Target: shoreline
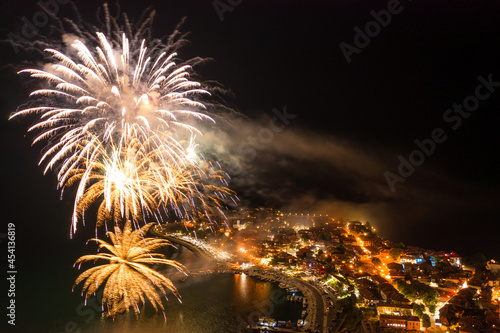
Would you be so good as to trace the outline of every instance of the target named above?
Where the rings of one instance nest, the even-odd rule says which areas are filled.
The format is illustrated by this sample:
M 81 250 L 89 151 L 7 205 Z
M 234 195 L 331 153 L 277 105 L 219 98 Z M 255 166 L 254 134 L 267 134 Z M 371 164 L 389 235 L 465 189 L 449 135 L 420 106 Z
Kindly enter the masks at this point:
M 225 273 L 238 274 L 243 273 L 252 277 L 258 278 L 262 281 L 270 281 L 278 283 L 284 283 L 288 286 L 292 286 L 298 290 L 303 294 L 304 300 L 307 300 L 306 314 L 303 320 L 302 330 L 313 329 L 319 324 L 325 330 L 327 320 L 326 309 L 326 300 L 321 291 L 312 284 L 304 280 L 289 276 L 281 272 L 271 270 L 267 268 L 256 268 L 236 269 L 227 267 L 231 263 L 229 259 L 222 260 L 216 257 L 214 260 L 218 267 L 214 269 L 191 271 L 187 276 L 183 276 L 181 281 L 185 281 L 185 278 L 207 275 L 217 273 Z M 155 235 L 169 240 L 169 236 L 163 232 L 153 228 L 150 230 Z M 313 294 L 318 293 L 323 310 L 320 319 L 318 316 L 318 312 L 317 296 Z M 188 241 L 179 242 L 179 240 L 175 239 L 182 247 L 187 245 L 183 243 Z M 199 248 L 199 245 L 190 244 L 195 248 Z M 193 251 L 190 247 L 188 250 Z M 279 289 L 285 289 L 281 287 Z
M 295 278 L 292 278 L 280 272 L 264 272 L 248 269 L 245 270 L 241 270 L 240 272 L 248 275 L 252 277 L 258 278 L 263 281 L 270 281 L 278 283 L 284 283 L 295 288 L 301 292 L 304 296 L 304 301 L 307 301 L 306 315 L 303 319 L 305 324 L 301 327 L 304 329 L 312 329 L 315 325 L 315 319 L 317 315 L 317 309 L 316 300 L 310 289 L 313 287 L 303 280 L 301 284 L 297 284 Z M 304 285 L 310 285 L 307 287 Z
M 263 282 L 283 283 L 296 289 L 303 294 L 304 302 L 307 302 L 307 307 L 305 308 L 306 314 L 304 318 L 304 325 L 300 326 L 299 330 L 313 329 L 317 323 L 316 322 L 318 311 L 316 302 L 316 298 L 311 290 L 314 289 L 319 292 L 315 287 L 306 281 L 295 279 L 297 278 L 290 277 L 280 272 L 270 271 L 262 271 L 259 269 L 234 269 L 226 267 L 222 268 L 189 272 L 191 273 L 186 278 L 218 274 L 245 274 L 251 277 L 258 279 Z M 279 332 L 293 332 L 290 329 L 278 328 L 267 328 Z M 262 326 L 253 326 L 250 328 L 262 328 Z M 277 287 L 283 290 L 288 290 L 280 286 Z M 185 282 L 176 278 L 176 281 Z M 300 320 L 301 318 L 296 319 Z

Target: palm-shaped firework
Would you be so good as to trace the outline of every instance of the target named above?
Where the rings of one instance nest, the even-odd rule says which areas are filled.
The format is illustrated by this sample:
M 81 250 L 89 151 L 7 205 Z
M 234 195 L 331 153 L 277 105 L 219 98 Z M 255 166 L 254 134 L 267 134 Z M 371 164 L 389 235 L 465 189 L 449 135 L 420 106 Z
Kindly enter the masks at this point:
M 150 267 L 150 265 L 167 265 L 172 266 L 185 274 L 186 268 L 175 261 L 166 259 L 164 255 L 154 252 L 164 246 L 171 245 L 166 239 L 144 237 L 152 224 L 148 224 L 139 229 L 133 231 L 129 220 L 124 226 L 123 231 L 115 226 L 115 233 L 108 232 L 112 245 L 100 239 L 91 239 L 99 243 L 99 248 L 107 250 L 111 253 L 99 253 L 95 255 L 86 255 L 79 258 L 75 264 L 93 260 L 104 260 L 108 263 L 93 267 L 83 272 L 76 280 L 74 286 L 85 280 L 82 291 L 87 299 L 104 285 L 102 303 L 106 304 L 108 315 L 113 316 L 120 312 L 133 310 L 137 315 L 140 311 L 139 306 L 145 304 L 145 299 L 149 300 L 157 311 L 160 310 L 165 311 L 160 295 L 166 298 L 170 290 L 175 296 L 180 297 L 175 287 L 170 280 Z

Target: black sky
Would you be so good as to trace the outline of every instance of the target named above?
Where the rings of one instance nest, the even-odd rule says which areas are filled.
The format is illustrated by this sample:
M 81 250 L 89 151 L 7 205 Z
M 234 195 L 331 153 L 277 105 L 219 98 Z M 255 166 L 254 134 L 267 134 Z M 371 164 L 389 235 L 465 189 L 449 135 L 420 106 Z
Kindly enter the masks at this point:
M 246 204 L 279 206 L 288 211 L 325 212 L 348 219 L 368 220 L 379 229 L 383 236 L 412 245 L 458 252 L 465 255 L 481 252 L 500 259 L 499 178 L 497 173 L 499 162 L 500 89 L 480 104 L 478 109 L 455 130 L 442 119 L 445 111 L 475 92 L 479 75 L 500 82 L 500 4 L 496 1 L 401 1 L 401 10 L 348 64 L 339 46 L 343 42 L 353 44 L 356 26 L 363 30 L 373 18 L 370 12 L 387 9 L 387 1 L 243 1 L 220 19 L 211 1 L 144 1 L 122 1 L 122 10 L 138 15 L 145 6 L 152 5 L 159 11 L 154 26 L 156 36 L 168 35 L 183 16 L 188 16 L 183 31 L 190 31 L 191 44 L 180 55 L 211 57 L 214 61 L 197 69 L 202 79 L 218 81 L 233 92 L 235 98 L 228 102 L 248 117 L 236 128 L 227 128 L 227 136 L 207 131 L 207 144 L 225 146 L 222 163 L 240 165 L 243 171 L 235 174 L 231 183 Z M 69 196 L 60 202 L 53 173 L 44 177 L 37 165 L 40 147 L 30 148 L 24 133 L 32 120 L 8 123 L 6 118 L 28 97 L 24 82 L 11 66 L 24 60 L 8 43 L 2 43 L 1 100 L 1 175 L 5 221 L 14 220 L 18 224 L 33 224 L 27 235 L 45 234 L 53 241 L 67 240 L 72 201 Z M 414 140 L 428 138 L 435 128 L 443 128 L 448 137 L 404 183 L 397 184 L 393 193 L 384 179 L 384 171 L 397 172 L 399 154 L 406 157 L 416 148 Z M 238 153 L 242 144 L 268 125 L 274 109 L 282 110 L 284 106 L 296 117 L 252 158 Z M 39 10 L 35 0 L 1 4 L 2 40 L 10 32 L 21 33 L 23 16 L 30 18 Z M 97 1 L 82 1 L 79 5 L 84 16 L 92 20 Z M 61 15 L 70 13 L 69 6 L 61 6 Z M 49 33 L 48 28 L 42 28 L 40 32 Z

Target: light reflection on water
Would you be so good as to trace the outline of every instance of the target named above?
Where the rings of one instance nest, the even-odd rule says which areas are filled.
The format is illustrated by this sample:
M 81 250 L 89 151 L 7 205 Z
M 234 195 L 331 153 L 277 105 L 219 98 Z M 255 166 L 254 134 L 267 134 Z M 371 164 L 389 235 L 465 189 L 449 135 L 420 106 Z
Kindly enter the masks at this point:
M 144 312 L 136 319 L 134 314 L 128 314 L 117 317 L 114 321 L 109 319 L 97 319 L 82 328 L 82 333 L 88 332 L 97 333 L 154 333 L 158 332 L 173 333 L 211 333 L 236 332 L 238 327 L 244 327 L 252 320 L 256 320 L 261 317 L 263 312 L 272 311 L 272 317 L 278 320 L 290 320 L 295 323 L 300 317 L 302 309 L 302 303 L 285 302 L 281 304 L 271 304 L 269 301 L 272 291 L 279 289 L 278 284 L 262 281 L 244 274 L 230 274 L 226 273 L 192 277 L 188 278 L 185 282 L 173 281 L 182 296 L 182 304 L 173 295 L 169 295 L 169 301 L 165 303 L 167 320 L 165 321 L 162 313 L 156 313 L 149 303 Z M 171 250 L 168 256 L 181 262 L 191 270 L 214 268 L 210 264 L 195 256 L 183 247 L 180 247 L 176 250 Z
M 167 304 L 167 320 L 165 321 L 161 313 L 156 314 L 148 307 L 145 312 L 140 314 L 138 319 L 132 314 L 117 317 L 114 321 L 109 319 L 100 319 L 82 328 L 82 332 L 139 333 L 159 332 L 176 333 L 207 333 L 236 332 L 237 327 L 243 322 L 247 322 L 249 314 L 259 312 L 258 308 L 267 310 L 268 300 L 272 291 L 278 288 L 277 284 L 261 281 L 242 274 L 215 274 L 212 275 L 188 279 L 185 283 L 176 283 L 182 296 L 182 304 L 172 298 Z M 282 304 L 275 304 L 274 319 L 297 321 L 303 306 L 299 303 L 293 303 L 287 302 Z M 253 317 L 259 317 L 259 313 Z
M 250 313 L 258 313 L 252 318 L 257 319 L 259 312 L 254 312 L 259 308 L 265 311 L 269 308 L 269 296 L 276 290 L 280 290 L 277 283 L 264 282 L 248 276 L 227 274 L 218 274 L 188 278 L 185 284 L 173 279 L 182 296 L 182 304 L 173 296 L 169 296 L 169 301 L 164 303 L 167 315 L 166 323 L 162 313 L 155 313 L 153 307 L 149 304 L 137 320 L 133 314 L 118 316 L 114 321 L 101 318 L 101 307 L 99 295 L 90 299 L 85 307 L 84 298 L 81 294 L 81 287 L 71 291 L 74 280 L 82 272 L 72 266 L 74 259 L 87 253 L 75 246 L 67 252 L 62 251 L 57 247 L 40 247 L 40 260 L 34 261 L 32 265 L 25 265 L 16 282 L 16 326 L 5 329 L 6 322 L 0 326 L 0 332 L 45 333 L 69 333 L 73 332 L 86 333 L 140 333 L 164 332 L 169 333 L 207 333 L 234 332 L 241 322 L 246 323 Z M 285 302 L 273 305 L 275 311 L 272 316 L 278 320 L 297 320 L 303 308 L 300 303 Z M 185 251 L 181 247 L 168 254 L 170 258 L 180 261 L 192 270 L 210 268 L 210 264 L 193 256 L 189 251 Z M 57 252 L 57 265 L 45 259 L 54 257 Z

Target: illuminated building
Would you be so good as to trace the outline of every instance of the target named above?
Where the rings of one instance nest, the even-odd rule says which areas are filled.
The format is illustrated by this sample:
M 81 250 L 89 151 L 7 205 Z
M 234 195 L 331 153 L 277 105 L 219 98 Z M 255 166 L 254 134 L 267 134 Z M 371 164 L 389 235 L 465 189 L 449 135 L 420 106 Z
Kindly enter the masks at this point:
M 420 321 L 418 317 L 412 316 L 407 316 L 385 315 L 379 315 L 380 323 L 380 327 L 385 328 L 394 328 L 408 330 L 420 330 Z

